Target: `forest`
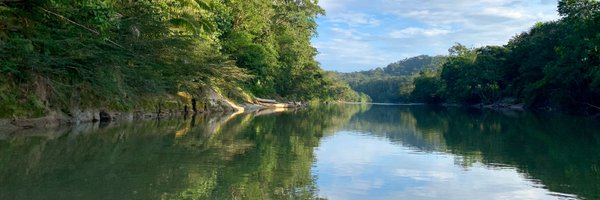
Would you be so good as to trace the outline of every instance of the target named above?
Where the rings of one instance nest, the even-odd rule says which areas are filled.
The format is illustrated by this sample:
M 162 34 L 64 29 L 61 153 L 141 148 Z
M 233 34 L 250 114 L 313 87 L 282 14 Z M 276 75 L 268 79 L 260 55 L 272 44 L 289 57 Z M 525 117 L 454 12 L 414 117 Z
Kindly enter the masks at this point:
M 361 96 L 352 90 L 332 73 L 323 71 L 313 57 L 318 53 L 309 40 L 316 35 L 316 17 L 325 13 L 315 0 L 261 0 L 251 1 L 229 0 L 166 0 L 150 1 L 106 0 L 0 0 L 0 118 L 23 118 L 43 116 L 54 109 L 69 113 L 70 108 L 101 108 L 120 111 L 151 108 L 159 102 L 178 101 L 178 94 L 200 98 L 208 90 L 213 90 L 234 101 L 250 101 L 252 96 L 296 101 L 327 100 L 360 101 Z
M 549 22 L 539 22 L 528 31 L 514 36 L 506 45 L 471 48 L 458 43 L 450 48 L 447 56 L 419 56 L 398 61 L 383 68 L 351 73 L 324 72 L 315 58 L 317 51 L 309 41 L 317 35 L 316 17 L 326 14 L 316 0 L 263 0 L 251 1 L 229 0 L 167 0 L 151 1 L 83 0 L 5 0 L 0 2 L 0 118 L 27 118 L 43 116 L 54 110 L 69 113 L 74 108 L 99 108 L 121 111 L 152 109 L 158 104 L 181 103 L 180 96 L 202 99 L 210 89 L 236 102 L 250 102 L 253 96 L 293 101 L 321 100 L 326 101 L 420 102 L 434 104 L 449 103 L 453 104 L 484 105 L 503 103 L 518 104 L 531 108 L 579 113 L 599 113 L 600 109 L 600 6 L 596 0 L 559 0 L 558 9 L 561 19 Z
M 468 48 L 464 45 L 458 44 L 449 49 L 449 59 L 437 70 L 423 73 L 414 80 L 415 88 L 411 95 L 413 101 L 432 103 L 491 104 L 502 102 L 513 104 L 521 104 L 529 108 L 560 111 L 571 113 L 581 113 L 592 114 L 600 112 L 600 2 L 593 0 L 560 0 L 558 9 L 561 19 L 549 22 L 538 23 L 528 31 L 515 36 L 504 46 L 488 46 L 477 48 Z
M 507 106 L 516 105 L 526 108 L 571 113 L 593 114 L 600 113 L 600 2 L 593 0 L 560 0 L 558 8 L 561 18 L 555 21 L 539 22 L 528 31 L 515 35 L 506 45 L 471 48 L 458 43 L 449 49 L 449 55 L 432 57 L 424 55 L 405 59 L 381 68 L 365 71 L 339 74 L 340 78 L 346 80 L 354 90 L 367 94 L 376 102 L 413 102 L 433 104 L 449 104 Z
M 423 71 L 430 71 L 438 69 L 445 62 L 446 58 L 445 56 L 433 56 L 422 55 L 414 57 L 408 58 L 390 64 L 383 68 L 376 68 L 371 70 L 348 73 L 338 73 L 338 76 L 349 83 L 350 87 L 356 91 L 367 95 L 371 98 L 373 102 L 386 103 L 390 103 L 407 102 L 411 100 L 411 92 L 414 88 L 413 80 L 416 75 Z

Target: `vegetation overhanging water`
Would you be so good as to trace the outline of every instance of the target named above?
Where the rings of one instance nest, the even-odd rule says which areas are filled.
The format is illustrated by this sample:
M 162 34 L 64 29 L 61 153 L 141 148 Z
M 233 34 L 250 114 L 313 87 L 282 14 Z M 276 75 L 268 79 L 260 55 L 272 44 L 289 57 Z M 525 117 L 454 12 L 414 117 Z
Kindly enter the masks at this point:
M 445 198 L 499 197 L 506 196 L 520 198 L 575 198 L 600 199 L 600 175 L 598 168 L 600 149 L 599 125 L 594 120 L 569 116 L 545 115 L 523 112 L 502 113 L 489 111 L 420 106 L 338 105 L 323 105 L 295 111 L 272 113 L 262 112 L 229 116 L 198 115 L 190 118 L 119 124 L 90 124 L 65 130 L 28 132 L 3 136 L 0 140 L 0 199 L 312 199 L 317 198 L 344 199 L 351 198 L 338 195 L 346 193 L 359 197 L 370 197 L 389 198 L 409 197 L 428 199 L 441 195 Z M 435 193 L 425 192 L 441 182 L 447 187 Z M 378 148 L 369 149 L 370 144 Z

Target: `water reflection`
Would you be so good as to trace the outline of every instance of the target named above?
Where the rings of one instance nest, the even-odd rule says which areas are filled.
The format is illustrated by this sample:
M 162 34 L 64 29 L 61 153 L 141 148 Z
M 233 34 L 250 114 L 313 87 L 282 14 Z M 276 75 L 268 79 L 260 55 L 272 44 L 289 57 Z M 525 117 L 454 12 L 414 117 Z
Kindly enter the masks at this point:
M 599 123 L 590 119 L 573 117 L 536 115 L 528 113 L 503 113 L 441 108 L 350 105 L 324 105 L 295 111 L 264 111 L 256 113 L 218 116 L 212 115 L 201 115 L 180 119 L 104 125 L 93 124 L 64 130 L 34 130 L 12 134 L 0 134 L 0 199 L 315 199 L 319 198 L 340 199 L 555 199 L 583 198 L 600 200 L 600 148 Z
M 55 131 L 51 135 L 38 132 L 18 134 L 0 140 L 0 199 L 311 199 L 317 197 L 315 179 L 310 170 L 314 159 L 313 150 L 324 133 L 332 131 L 344 123 L 361 108 L 341 109 L 329 107 L 308 109 L 303 111 L 265 114 L 259 113 L 231 116 L 200 115 L 187 120 L 170 120 L 139 122 L 132 124 L 110 125 L 102 128 L 95 125 Z
M 479 163 L 474 164 L 466 170 L 455 163 L 456 156 L 449 154 L 416 153 L 413 149 L 403 147 L 385 140 L 378 139 L 353 132 L 341 132 L 331 138 L 327 138 L 317 152 L 319 159 L 316 169 L 320 174 L 318 184 L 321 190 L 321 195 L 331 199 L 491 199 L 552 199 L 551 195 L 539 185 L 531 181 L 525 180 L 514 168 L 490 169 Z M 345 147 L 335 146 L 340 143 L 344 143 L 354 146 L 353 150 L 349 150 Z M 334 158 L 341 158 L 346 159 L 341 161 Z
M 375 106 L 368 111 L 356 114 L 345 127 L 335 135 L 324 139 L 317 151 L 318 162 L 315 170 L 320 175 L 318 183 L 322 195 L 334 199 L 482 199 L 570 199 L 577 198 L 600 199 L 600 181 L 596 164 L 600 161 L 599 134 L 600 126 L 592 119 L 576 117 L 537 115 L 529 113 L 501 113 L 488 111 L 421 107 L 389 107 Z

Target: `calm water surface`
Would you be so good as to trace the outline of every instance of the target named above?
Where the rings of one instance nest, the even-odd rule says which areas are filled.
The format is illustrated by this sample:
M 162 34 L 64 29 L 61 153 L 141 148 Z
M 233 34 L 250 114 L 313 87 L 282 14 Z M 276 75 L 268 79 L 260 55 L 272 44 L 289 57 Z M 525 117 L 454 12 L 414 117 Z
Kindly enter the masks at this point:
M 600 199 L 600 120 L 578 117 L 512 112 L 507 113 L 453 108 L 410 107 L 404 106 L 332 105 L 285 112 L 263 112 L 234 115 L 202 115 L 181 119 L 114 124 L 93 124 L 58 130 L 29 130 L 16 133 L 0 133 L 0 199 L 349 199 Z

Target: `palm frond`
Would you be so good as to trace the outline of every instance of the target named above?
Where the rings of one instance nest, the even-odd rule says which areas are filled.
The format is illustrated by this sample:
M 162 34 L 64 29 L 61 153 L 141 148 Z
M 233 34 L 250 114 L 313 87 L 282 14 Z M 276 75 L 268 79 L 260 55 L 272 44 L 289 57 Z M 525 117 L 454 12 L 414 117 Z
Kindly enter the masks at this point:
M 177 28 L 186 30 L 191 32 L 195 35 L 199 35 L 199 28 L 194 24 L 193 20 L 189 20 L 191 19 L 184 17 L 180 17 L 178 18 L 174 18 L 169 20 L 169 23 L 175 27 Z

